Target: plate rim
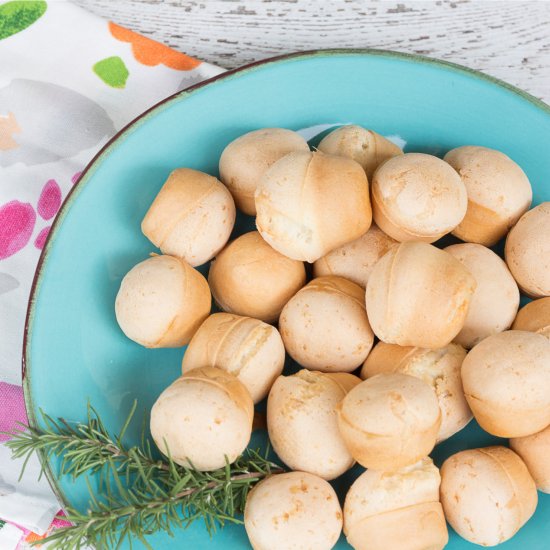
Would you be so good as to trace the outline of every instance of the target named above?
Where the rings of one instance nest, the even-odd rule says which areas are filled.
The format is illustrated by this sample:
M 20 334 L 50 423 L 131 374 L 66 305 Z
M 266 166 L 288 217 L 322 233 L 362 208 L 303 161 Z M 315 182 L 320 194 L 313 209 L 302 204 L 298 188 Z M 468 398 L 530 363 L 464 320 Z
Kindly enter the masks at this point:
M 294 60 L 339 56 L 358 56 L 394 58 L 415 63 L 430 65 L 452 72 L 468 76 L 496 86 L 514 94 L 538 108 L 550 117 L 550 105 L 518 87 L 498 78 L 460 64 L 427 56 L 390 50 L 369 48 L 333 48 L 302 51 L 274 56 L 225 71 L 170 95 L 151 106 L 121 128 L 105 143 L 85 166 L 76 182 L 68 192 L 53 222 L 38 260 L 32 282 L 25 316 L 21 365 L 23 393 L 29 428 L 34 429 L 38 427 L 38 414 L 30 386 L 31 373 L 30 348 L 37 298 L 50 249 L 67 213 L 82 189 L 91 178 L 103 159 L 118 142 L 137 129 L 150 118 L 170 106 L 173 102 L 182 100 L 202 89 L 216 84 L 221 81 L 234 79 L 268 65 L 283 63 Z M 50 461 L 41 449 L 38 453 L 43 472 L 62 508 L 66 509 L 70 503 L 52 469 Z

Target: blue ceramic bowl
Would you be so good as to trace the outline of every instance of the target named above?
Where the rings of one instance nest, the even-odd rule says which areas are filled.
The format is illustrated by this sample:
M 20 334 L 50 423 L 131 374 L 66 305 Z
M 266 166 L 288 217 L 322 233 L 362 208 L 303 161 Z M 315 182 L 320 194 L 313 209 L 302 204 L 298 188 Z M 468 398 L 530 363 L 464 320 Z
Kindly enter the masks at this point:
M 183 349 L 147 350 L 124 337 L 114 318 L 114 299 L 124 273 L 155 249 L 140 232 L 140 221 L 170 171 L 183 165 L 217 175 L 219 154 L 231 140 L 253 129 L 276 126 L 297 129 L 323 124 L 358 123 L 386 135 L 399 135 L 406 143 L 405 150 L 429 152 L 441 156 L 449 149 L 469 143 L 495 148 L 506 153 L 522 166 L 533 184 L 535 204 L 550 199 L 550 159 L 547 142 L 550 131 L 550 108 L 527 94 L 481 74 L 454 65 L 396 53 L 377 51 L 322 51 L 279 58 L 234 71 L 168 98 L 127 127 L 94 159 L 62 208 L 43 253 L 30 303 L 24 357 L 24 385 L 30 424 L 39 424 L 39 407 L 54 417 L 84 421 L 88 399 L 96 407 L 110 429 L 117 431 L 136 397 L 142 410 L 148 410 L 162 390 L 179 375 Z M 148 538 L 154 548 L 225 549 L 249 548 L 244 528 L 230 525 L 210 540 L 200 522 L 172 538 L 160 533 Z M 502 548 L 547 549 L 550 536 L 550 496 L 541 494 L 536 516 Z M 458 450 L 495 442 L 474 423 L 433 451 L 437 463 Z M 53 479 L 59 463 L 50 461 L 50 480 L 63 502 L 84 509 L 89 498 L 84 480 Z M 474 547 L 451 531 L 448 549 L 461 550 Z M 238 221 L 237 233 L 251 226 L 251 218 Z M 140 429 L 133 425 L 128 436 L 135 439 Z M 337 548 L 348 547 L 343 536 Z M 310 130 L 310 136 L 323 129 Z

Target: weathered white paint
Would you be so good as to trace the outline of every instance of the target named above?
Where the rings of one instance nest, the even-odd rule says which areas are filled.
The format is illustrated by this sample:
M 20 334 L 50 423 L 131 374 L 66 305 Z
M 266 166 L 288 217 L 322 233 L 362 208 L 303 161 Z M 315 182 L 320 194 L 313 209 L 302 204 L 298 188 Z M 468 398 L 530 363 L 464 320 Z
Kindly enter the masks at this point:
M 227 68 L 236 67 L 252 61 L 292 51 L 337 47 L 371 47 L 417 53 L 458 63 L 480 70 L 509 82 L 550 103 L 550 1 L 511 1 L 467 0 L 443 1 L 311 0 L 273 1 L 269 0 L 189 1 L 133 0 L 74 0 L 80 5 L 104 17 L 163 42 L 181 51 Z

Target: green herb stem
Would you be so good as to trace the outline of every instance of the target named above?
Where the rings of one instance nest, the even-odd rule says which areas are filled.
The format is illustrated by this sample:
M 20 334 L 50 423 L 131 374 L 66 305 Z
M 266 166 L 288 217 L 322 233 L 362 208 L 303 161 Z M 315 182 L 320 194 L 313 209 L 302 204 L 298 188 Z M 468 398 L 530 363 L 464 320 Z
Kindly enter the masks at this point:
M 173 535 L 175 529 L 185 528 L 198 519 L 203 520 L 210 535 L 227 523 L 242 523 L 237 514 L 242 513 L 249 492 L 255 484 L 266 477 L 284 471 L 258 451 L 249 449 L 233 463 L 212 472 L 203 472 L 176 464 L 169 455 L 162 460 L 154 458 L 149 440 L 142 429 L 141 445 L 128 447 L 122 441 L 137 407 L 135 402 L 118 436 L 112 435 L 106 428 L 96 410 L 89 406 L 86 422 L 73 425 L 63 419 L 55 420 L 43 412 L 44 428 L 21 427 L 7 443 L 15 458 L 25 458 L 23 469 L 32 453 L 39 452 L 45 461 L 54 456 L 61 458 L 58 476 L 85 477 L 90 495 L 90 503 L 85 513 L 70 507 L 66 509 L 66 519 L 74 525 L 53 531 L 45 540 L 53 550 L 80 549 L 87 545 L 102 549 L 117 548 L 126 540 L 132 545 L 132 541 L 139 540 L 150 549 L 145 536 L 161 530 Z M 89 481 L 94 474 L 98 474 L 98 488 L 94 489 Z

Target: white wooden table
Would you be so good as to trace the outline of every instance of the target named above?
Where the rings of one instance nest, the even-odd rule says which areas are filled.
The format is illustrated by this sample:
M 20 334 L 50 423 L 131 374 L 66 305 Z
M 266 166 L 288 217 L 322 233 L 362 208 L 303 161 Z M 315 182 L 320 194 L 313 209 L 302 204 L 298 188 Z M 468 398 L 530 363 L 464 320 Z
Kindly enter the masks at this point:
M 550 1 L 443 0 L 433 1 L 405 0 L 398 1 L 356 0 L 227 0 L 180 1 L 146 0 L 73 0 L 78 4 L 97 14 L 165 43 L 181 51 L 226 68 L 233 68 L 249 62 L 292 51 L 339 47 L 369 47 L 417 53 L 458 63 L 480 70 L 509 82 L 550 103 Z

